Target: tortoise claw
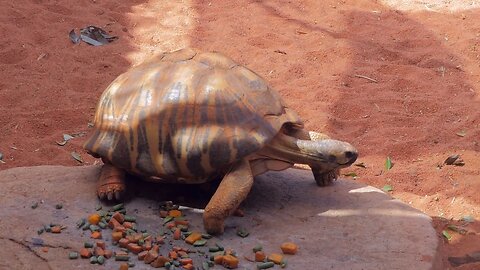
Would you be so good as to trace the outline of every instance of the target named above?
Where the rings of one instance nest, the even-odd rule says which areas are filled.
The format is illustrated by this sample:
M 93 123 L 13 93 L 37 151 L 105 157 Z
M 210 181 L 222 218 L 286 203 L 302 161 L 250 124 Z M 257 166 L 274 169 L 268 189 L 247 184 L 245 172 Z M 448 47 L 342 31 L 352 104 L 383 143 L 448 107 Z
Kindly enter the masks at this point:
M 99 193 L 98 196 L 100 200 L 104 200 L 106 197 L 105 193 Z
M 120 200 L 121 198 L 121 192 L 119 191 L 115 191 L 114 196 L 116 200 Z

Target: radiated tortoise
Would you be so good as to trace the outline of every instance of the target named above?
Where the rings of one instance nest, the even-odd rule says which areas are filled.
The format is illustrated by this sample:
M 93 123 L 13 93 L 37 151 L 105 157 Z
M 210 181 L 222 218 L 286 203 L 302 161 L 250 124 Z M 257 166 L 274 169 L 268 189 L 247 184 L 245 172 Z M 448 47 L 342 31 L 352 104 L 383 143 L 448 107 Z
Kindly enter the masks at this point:
M 328 185 L 336 178 L 338 169 L 351 165 L 357 159 L 357 150 L 349 143 L 330 139 L 325 135 L 304 130 L 302 121 L 296 113 L 286 105 L 278 93 L 267 84 L 259 75 L 219 53 L 202 52 L 192 49 L 184 49 L 160 55 L 123 73 L 104 91 L 96 108 L 93 133 L 83 147 L 95 157 L 101 157 L 104 163 L 98 183 L 97 194 L 102 199 L 119 199 L 125 188 L 124 178 L 126 173 L 142 176 L 147 179 L 160 182 L 177 182 L 189 184 L 203 183 L 222 176 L 220 184 L 203 213 L 205 230 L 210 233 L 223 233 L 224 221 L 246 197 L 252 186 L 255 176 L 270 170 L 284 170 L 296 164 L 306 164 L 311 168 L 317 184 L 321 186 Z

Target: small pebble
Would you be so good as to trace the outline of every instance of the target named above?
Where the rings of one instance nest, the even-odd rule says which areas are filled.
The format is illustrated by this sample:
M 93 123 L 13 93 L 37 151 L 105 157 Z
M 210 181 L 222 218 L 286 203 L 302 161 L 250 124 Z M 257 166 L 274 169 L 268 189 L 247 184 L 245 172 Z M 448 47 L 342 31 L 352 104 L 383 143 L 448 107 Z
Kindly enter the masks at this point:
M 62 209 L 63 207 L 63 205 L 61 204 L 56 204 L 55 207 L 57 209 Z

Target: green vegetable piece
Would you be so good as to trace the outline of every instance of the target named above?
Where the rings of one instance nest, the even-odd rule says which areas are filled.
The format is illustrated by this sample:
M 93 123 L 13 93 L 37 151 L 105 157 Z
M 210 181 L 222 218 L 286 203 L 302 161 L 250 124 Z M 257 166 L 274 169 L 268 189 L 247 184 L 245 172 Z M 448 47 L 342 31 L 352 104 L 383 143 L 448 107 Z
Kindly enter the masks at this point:
M 115 261 L 129 261 L 130 257 L 128 256 L 122 255 L 118 256 L 119 255 L 115 256 Z
M 266 269 L 274 267 L 275 264 L 272 262 L 265 262 L 263 263 L 257 264 L 257 269 Z
M 358 175 L 354 172 L 349 172 L 351 173 L 344 174 L 344 176 L 356 178 L 357 176 Z
M 135 263 L 133 262 L 129 262 L 127 263 L 129 267 L 130 268 L 131 268 L 135 267 Z
M 136 217 L 127 215 L 125 215 L 124 218 L 125 221 L 130 222 L 134 222 L 136 221 Z
M 284 258 L 280 263 L 280 267 L 283 268 L 287 267 L 287 262 Z
M 392 166 L 392 162 L 390 158 L 391 157 L 387 157 L 385 164 L 385 168 L 387 171 L 391 169 L 393 165 Z
M 98 225 L 101 229 L 105 229 L 107 226 L 107 224 L 103 222 L 99 222 Z
M 37 230 L 37 234 L 39 235 L 43 233 L 45 230 L 44 228 L 41 228 Z
M 209 234 L 205 233 L 203 235 L 202 233 L 202 238 L 207 239 L 211 239 L 213 236 Z
M 246 229 L 242 228 L 238 228 L 240 229 L 237 229 L 237 235 L 243 238 L 246 238 L 249 234 L 249 233 Z
M 172 216 L 168 216 L 163 219 L 163 223 L 164 225 L 169 222 L 173 220 L 173 217 Z
M 92 225 L 87 222 L 83 225 L 82 230 L 86 231 L 84 230 L 86 230 L 90 229 L 90 225 Z
M 208 262 L 203 262 L 202 265 L 202 269 L 205 270 L 209 270 L 210 268 L 210 264 L 209 266 Z
M 96 225 L 92 224 L 89 226 L 89 228 L 92 232 L 95 231 L 100 231 L 100 227 Z
M 112 207 L 112 211 L 119 211 L 119 210 L 124 208 L 124 204 L 122 203 L 115 205 Z
M 212 247 L 209 247 L 209 252 L 217 252 L 221 250 L 216 246 Z
M 77 259 L 79 257 L 79 253 L 77 252 L 70 252 L 68 256 L 70 260 Z
M 193 244 L 193 246 L 204 246 L 207 242 L 207 240 L 203 239 L 202 239 L 195 241 Z
M 98 256 L 97 258 L 97 262 L 99 265 L 103 265 L 105 262 L 106 258 L 103 256 Z
M 452 238 L 451 235 L 447 232 L 449 231 L 443 230 L 442 233 L 442 234 L 449 242 Z
M 87 248 L 93 248 L 94 244 L 90 242 L 84 242 L 84 247 Z
M 218 250 L 223 251 L 224 249 L 224 248 L 221 244 L 220 245 L 217 241 L 216 246 L 220 249 Z
M 31 207 L 32 209 L 36 209 L 38 206 L 38 202 L 36 202 L 32 204 Z
M 98 260 L 96 256 L 92 256 L 91 258 L 90 256 L 90 262 L 91 264 L 95 264 L 99 261 Z
M 263 247 L 261 245 L 257 244 L 253 249 L 253 251 L 254 253 L 260 251 L 264 250 L 263 249 Z
M 81 228 L 86 223 L 86 219 L 85 218 L 81 218 L 83 219 L 78 220 L 76 224 L 77 228 Z
M 55 207 L 57 209 L 62 209 L 63 207 L 63 205 L 61 204 L 56 204 Z
M 95 211 L 98 211 L 102 209 L 102 205 L 98 205 L 95 207 Z
M 386 185 L 381 189 L 385 192 L 389 192 L 393 191 L 393 186 L 389 185 Z

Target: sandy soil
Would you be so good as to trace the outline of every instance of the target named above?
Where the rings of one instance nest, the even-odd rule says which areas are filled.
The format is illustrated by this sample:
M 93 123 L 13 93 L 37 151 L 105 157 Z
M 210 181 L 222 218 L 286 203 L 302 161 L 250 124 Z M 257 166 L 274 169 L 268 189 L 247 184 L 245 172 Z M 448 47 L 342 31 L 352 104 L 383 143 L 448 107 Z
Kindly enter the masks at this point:
M 479 154 L 480 116 L 478 92 L 480 88 L 480 11 L 477 6 L 459 1 L 388 1 L 299 1 L 189 1 L 33 0 L 11 1 L 0 1 L 0 151 L 4 156 L 0 169 L 48 164 L 80 166 L 97 162 L 83 151 L 81 147 L 98 98 L 103 90 L 117 75 L 154 54 L 187 46 L 223 52 L 262 75 L 305 120 L 308 128 L 325 132 L 336 138 L 346 140 L 357 146 L 366 168 L 354 166 L 343 173 L 355 172 L 359 181 L 381 188 L 387 184 L 393 187 L 392 195 L 431 215 L 442 240 L 445 262 L 448 256 L 460 256 L 480 250 L 480 203 Z M 106 46 L 95 47 L 85 44 L 73 45 L 68 38 L 68 32 L 89 25 L 101 26 L 120 39 Z M 468 214 L 478 220 L 466 227 L 470 232 L 464 236 L 451 231 L 453 238 L 449 243 L 440 235 L 443 229 Z M 466 166 L 439 166 L 450 154 L 460 154 Z M 64 133 L 78 135 L 64 146 L 56 145 Z M 72 150 L 81 153 L 85 163 L 79 163 L 71 157 Z M 480 263 L 463 265 L 454 269 L 480 269 Z M 387 171 L 384 165 L 386 157 L 393 159 L 394 167 Z

